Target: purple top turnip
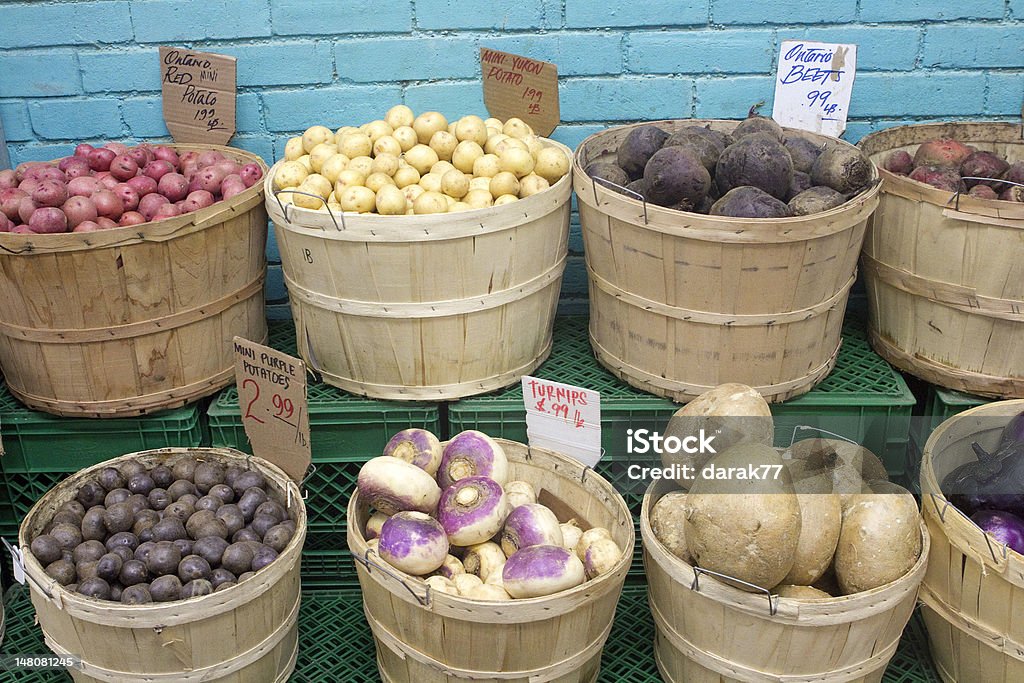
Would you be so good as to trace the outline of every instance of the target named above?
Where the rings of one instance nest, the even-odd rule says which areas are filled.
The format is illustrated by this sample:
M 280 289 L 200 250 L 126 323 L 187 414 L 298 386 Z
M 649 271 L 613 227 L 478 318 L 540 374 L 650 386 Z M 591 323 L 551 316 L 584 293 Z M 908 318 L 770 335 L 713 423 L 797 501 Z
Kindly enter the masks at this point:
M 509 505 L 504 491 L 498 483 L 488 477 L 476 476 L 462 479 L 446 489 L 442 494 L 438 506 L 438 519 L 448 535 L 450 542 L 455 545 L 466 546 L 477 544 L 489 540 L 500 530 L 509 512 Z
M 441 462 L 443 450 L 440 442 L 434 434 L 424 429 L 411 428 L 400 431 L 391 438 L 384 449 L 383 454 L 395 457 L 412 464 L 422 469 L 432 476 L 436 475 Z
M 507 517 L 501 536 L 501 546 L 505 556 L 510 556 L 522 548 L 534 545 L 562 545 L 563 539 L 559 522 L 550 509 L 541 504 L 533 503 L 516 507 Z
M 586 580 L 584 565 L 573 553 L 559 546 L 543 545 L 536 545 L 521 549 L 506 560 L 502 574 L 504 588 L 513 598 L 531 598 L 549 595 L 578 586 Z
M 488 541 L 469 547 L 462 561 L 464 570 L 479 577 L 486 582 L 494 571 L 500 571 L 507 558 L 500 546 L 493 542 Z
M 444 489 L 461 479 L 474 476 L 486 476 L 503 486 L 508 481 L 508 465 L 506 456 L 501 446 L 483 432 L 472 430 L 466 430 L 453 437 L 444 448 L 440 466 L 437 473 L 437 482 Z
M 393 566 L 409 574 L 420 576 L 428 574 L 439 568 L 448 556 L 449 543 L 441 524 L 422 512 L 398 512 L 386 521 L 381 530 L 378 552 L 383 559 Z
M 431 476 L 421 469 L 392 456 L 378 456 L 365 463 L 360 470 L 357 479 L 357 484 L 360 495 L 373 507 L 385 514 L 392 515 L 401 511 L 413 510 L 425 513 L 433 513 L 441 496 L 441 490 Z

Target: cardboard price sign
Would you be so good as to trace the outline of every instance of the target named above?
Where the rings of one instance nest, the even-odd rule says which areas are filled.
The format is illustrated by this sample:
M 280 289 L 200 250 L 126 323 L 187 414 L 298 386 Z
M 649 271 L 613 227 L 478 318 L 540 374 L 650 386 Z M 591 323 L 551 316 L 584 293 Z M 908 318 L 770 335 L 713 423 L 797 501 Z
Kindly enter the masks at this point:
M 595 467 L 602 455 L 601 441 L 600 396 L 599 392 L 553 381 L 527 376 L 522 377 L 523 398 L 526 412 L 528 441 L 531 446 L 547 448 L 571 456 L 591 467 Z
M 838 138 L 845 129 L 855 76 L 857 46 L 853 44 L 836 44 L 805 41 L 784 41 L 781 47 L 772 116 L 781 126 L 797 128 Z
M 164 46 L 159 47 L 164 119 L 175 142 L 226 145 L 235 132 L 236 90 L 236 59 L 232 57 Z
M 557 68 L 553 63 L 536 60 L 513 54 L 481 47 L 480 54 L 483 83 L 484 103 L 491 116 L 504 120 L 513 117 L 518 117 L 530 125 L 538 135 L 548 137 L 560 121 Z
M 262 345 L 236 336 L 234 340 L 236 379 L 243 424 L 254 454 L 277 465 L 297 482 L 301 482 L 311 462 L 305 364 L 300 360 Z

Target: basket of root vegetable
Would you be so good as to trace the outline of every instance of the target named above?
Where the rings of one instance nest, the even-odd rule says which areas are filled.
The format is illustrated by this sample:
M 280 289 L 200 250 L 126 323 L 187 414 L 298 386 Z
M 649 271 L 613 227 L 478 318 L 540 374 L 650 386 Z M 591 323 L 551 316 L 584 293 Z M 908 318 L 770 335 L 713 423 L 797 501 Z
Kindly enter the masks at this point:
M 408 429 L 395 435 L 379 457 L 369 460 L 359 472 L 358 487 L 348 506 L 348 545 L 356 560 L 366 616 L 375 637 L 382 679 L 392 681 L 445 681 L 456 678 L 530 680 L 538 676 L 569 681 L 594 681 L 632 554 L 635 540 L 631 516 L 623 499 L 608 482 L 581 463 L 554 452 L 488 436 L 478 431 L 463 431 L 444 444 L 424 429 Z

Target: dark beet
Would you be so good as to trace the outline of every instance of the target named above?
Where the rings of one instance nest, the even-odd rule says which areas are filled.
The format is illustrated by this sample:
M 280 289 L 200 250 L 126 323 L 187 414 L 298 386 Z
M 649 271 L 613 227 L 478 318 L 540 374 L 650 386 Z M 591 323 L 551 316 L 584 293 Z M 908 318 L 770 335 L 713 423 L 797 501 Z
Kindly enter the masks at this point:
M 710 211 L 711 215 L 751 218 L 781 218 L 790 216 L 791 212 L 787 204 L 773 197 L 759 188 L 748 186 L 741 186 L 731 190 L 713 204 Z
M 922 143 L 914 155 L 913 161 L 915 169 L 922 166 L 937 166 L 958 169 L 963 161 L 973 153 L 973 149 L 955 140 L 949 139 L 938 139 Z
M 617 150 L 617 164 L 626 174 L 633 181 L 643 175 L 648 162 L 655 153 L 660 150 L 669 136 L 665 131 L 653 125 L 647 125 L 636 126 L 627 135 Z M 627 183 L 618 183 L 624 185 Z
M 812 182 L 815 186 L 826 185 L 839 193 L 851 195 L 861 190 L 871 181 L 874 168 L 870 160 L 859 149 L 837 144 L 823 151 L 815 161 L 810 174 Z
M 718 160 L 725 148 L 721 137 L 709 129 L 698 126 L 686 126 L 669 137 L 662 147 L 683 146 L 693 152 L 710 173 L 714 173 Z
M 671 146 L 657 151 L 650 159 L 643 173 L 648 189 L 646 196 L 647 200 L 663 206 L 672 206 L 684 201 L 692 207 L 700 203 L 706 195 L 710 187 L 711 177 L 699 158 L 686 146 Z
M 721 192 L 726 193 L 732 189 L 744 186 L 757 187 L 772 196 L 780 199 L 786 196 L 792 179 L 793 167 L 789 153 L 783 145 L 769 134 L 755 133 L 743 137 L 724 151 L 716 167 L 716 184 Z
M 796 134 L 786 134 L 784 144 L 789 152 L 793 162 L 794 171 L 798 171 L 809 175 L 814 162 L 820 154 L 822 150 L 822 144 Z
M 813 186 L 809 174 L 799 171 L 794 171 L 786 198 L 787 202 L 797 195 Z
M 888 171 L 900 175 L 908 175 L 914 168 L 913 159 L 907 151 L 903 150 L 894 150 L 888 154 L 883 164 L 883 168 Z
M 909 176 L 910 179 L 930 185 L 939 189 L 955 192 L 961 189 L 962 182 L 958 171 L 954 168 L 935 166 L 919 166 L 913 170 Z
M 973 153 L 963 161 L 960 167 L 960 174 L 964 179 L 964 183 L 969 189 L 980 184 L 996 187 L 1001 185 L 998 181 L 1008 169 L 1009 165 L 1006 160 L 990 152 L 984 151 L 979 151 Z M 970 180 L 966 177 L 984 178 L 986 180 Z
M 846 201 L 845 196 L 826 186 L 814 186 L 799 194 L 789 201 L 788 205 L 793 214 L 797 216 L 808 215 L 826 211 L 839 206 Z

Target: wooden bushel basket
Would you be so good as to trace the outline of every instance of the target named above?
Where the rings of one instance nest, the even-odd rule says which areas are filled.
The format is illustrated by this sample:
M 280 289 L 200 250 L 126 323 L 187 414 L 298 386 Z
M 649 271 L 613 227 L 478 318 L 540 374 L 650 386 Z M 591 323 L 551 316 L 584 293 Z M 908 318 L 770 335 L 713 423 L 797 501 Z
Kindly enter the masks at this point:
M 582 464 L 558 453 L 496 438 L 509 458 L 509 479 L 532 481 L 544 499 L 542 489 L 567 505 L 583 528 L 596 525 L 607 528 L 623 553 L 613 570 L 573 589 L 545 597 L 507 601 L 481 601 L 430 591 L 422 579 L 399 572 L 368 548 L 363 532 L 370 511 L 355 493 L 348 506 L 348 546 L 357 561 L 358 577 L 363 591 L 364 611 L 376 641 L 378 666 L 384 683 L 452 683 L 456 681 L 500 681 L 512 683 L 591 683 L 597 679 L 603 646 L 610 632 L 615 610 L 633 554 L 635 535 L 632 519 L 624 500 L 605 479 Z
M 599 361 L 613 373 L 636 388 L 683 403 L 724 382 L 739 382 L 752 386 L 772 403 L 807 392 L 833 369 L 841 340 L 841 325 L 868 217 L 877 205 L 877 186 L 832 210 L 809 216 L 778 219 L 741 219 L 675 211 L 635 199 L 589 178 L 583 170 L 592 162 L 613 159 L 618 146 L 635 126 L 622 126 L 591 135 L 578 147 L 572 168 L 586 253 L 590 296 L 590 338 Z M 727 132 L 736 127 L 737 121 L 672 120 L 652 122 L 671 134 L 687 126 L 704 125 Z M 823 144 L 849 146 L 844 141 L 790 129 L 786 131 Z
M 300 558 L 306 531 L 306 512 L 299 488 L 284 472 L 267 461 L 225 448 L 166 448 L 133 453 L 90 467 L 61 482 L 36 503 L 21 524 L 18 543 L 24 556 L 31 598 L 47 646 L 57 654 L 81 656 L 83 668 L 69 670 L 76 683 L 120 683 L 164 681 L 179 683 L 285 683 L 295 667 L 298 646 L 297 623 L 300 600 Z M 289 544 L 272 563 L 238 585 L 209 595 L 174 602 L 131 605 L 94 599 L 67 590 L 48 577 L 29 549 L 31 539 L 42 531 L 61 504 L 74 498 L 79 487 L 103 468 L 133 458 L 149 466 L 168 464 L 187 456 L 255 469 L 265 475 L 269 495 L 286 507 L 297 528 Z
M 724 583 L 672 555 L 655 536 L 650 524 L 650 512 L 659 498 L 676 487 L 670 482 L 654 482 L 645 494 L 640 518 L 644 563 L 649 585 L 649 602 L 656 627 L 654 645 L 656 662 L 663 678 L 670 683 L 879 683 L 913 612 L 928 559 L 928 533 L 922 520 L 922 552 L 917 562 L 903 578 L 872 590 L 828 600 L 803 601 L 744 591 Z
M 1024 397 L 1024 252 L 1024 203 L 983 200 L 942 190 L 879 169 L 883 180 L 880 204 L 865 238 L 862 261 L 869 298 L 871 343 L 877 352 L 897 367 L 942 387 L 993 397 Z M 1011 161 L 1024 159 L 1024 125 L 1005 123 L 952 123 L 903 126 L 873 133 L 858 144 L 880 166 L 890 151 L 902 149 L 913 155 L 922 141 L 947 137 L 1008 157 Z
M 234 197 L 190 214 L 138 226 L 83 233 L 32 235 L 0 233 L 0 331 L 0 361 L 11 393 L 30 407 L 59 415 L 91 417 L 124 417 L 180 406 L 212 393 L 234 382 L 234 359 L 231 341 L 235 335 L 262 342 L 267 334 L 264 307 L 266 220 L 261 182 Z M 216 150 L 241 163 L 258 162 L 266 174 L 266 165 L 255 155 L 228 147 L 172 145 L 177 151 Z
M 486 392 L 510 385 L 539 366 L 550 355 L 552 328 L 567 253 L 571 182 L 566 176 L 545 191 L 503 206 L 447 214 L 386 216 L 308 210 L 279 203 L 273 193 L 274 166 L 265 183 L 267 210 L 274 224 L 296 329 L 299 355 L 329 383 L 358 395 L 397 400 L 448 400 Z M 545 145 L 555 145 L 571 157 L 570 149 L 547 139 Z
M 921 470 L 922 507 L 931 537 L 931 555 L 921 591 L 922 609 L 933 659 L 940 676 L 948 683 L 1016 683 L 1024 679 L 1024 557 L 1009 549 L 986 534 L 945 498 L 938 484 L 958 465 L 977 459 L 970 444 L 977 440 L 985 449 L 992 449 L 998 442 L 1002 430 L 999 424 L 1024 410 L 1024 400 L 1012 400 L 979 406 L 954 416 L 942 423 L 932 434 L 925 445 Z

